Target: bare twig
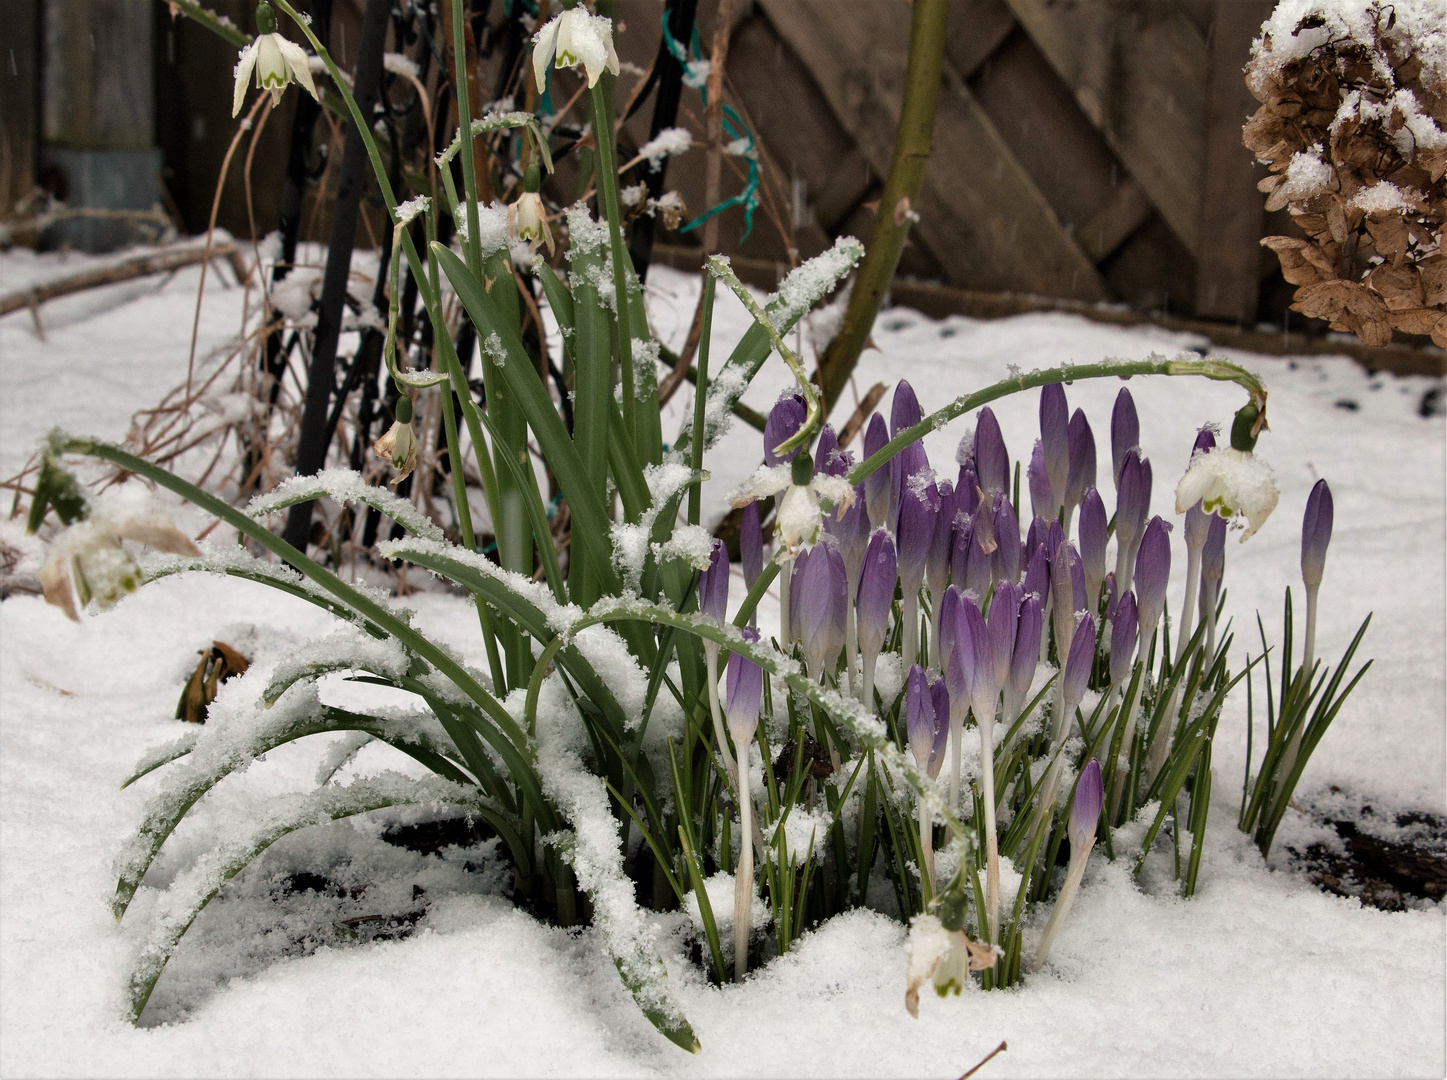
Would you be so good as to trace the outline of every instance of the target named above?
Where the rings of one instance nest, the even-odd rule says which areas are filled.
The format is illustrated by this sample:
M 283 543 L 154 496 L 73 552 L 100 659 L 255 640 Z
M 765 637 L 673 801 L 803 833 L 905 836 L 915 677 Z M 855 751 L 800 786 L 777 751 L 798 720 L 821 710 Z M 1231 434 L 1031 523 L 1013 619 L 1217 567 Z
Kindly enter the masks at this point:
M 987 1062 L 1000 1053 L 1007 1050 L 1007 1043 L 1003 1039 L 1002 1042 L 979 1062 L 969 1070 L 962 1074 L 959 1080 L 966 1080 L 984 1066 Z

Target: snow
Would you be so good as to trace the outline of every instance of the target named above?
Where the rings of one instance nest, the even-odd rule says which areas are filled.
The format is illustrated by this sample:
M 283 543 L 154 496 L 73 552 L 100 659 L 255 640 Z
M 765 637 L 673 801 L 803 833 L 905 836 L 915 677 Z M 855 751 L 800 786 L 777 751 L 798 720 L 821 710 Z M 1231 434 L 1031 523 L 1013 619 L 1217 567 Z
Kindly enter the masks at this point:
M 251 695 L 308 654 L 307 642 L 369 643 L 316 606 L 236 578 L 184 573 L 150 583 L 108 613 L 73 623 L 35 596 L 16 594 L 0 604 L 0 1067 L 4 1075 L 959 1075 L 1005 1039 L 1009 1045 L 980 1075 L 1440 1075 L 1444 1068 L 1444 917 L 1440 906 L 1387 914 L 1320 891 L 1289 866 L 1279 846 L 1311 828 L 1292 811 L 1268 866 L 1235 826 L 1245 748 L 1244 696 L 1231 698 L 1215 741 L 1215 797 L 1197 897 L 1178 899 L 1164 867 L 1148 860 L 1142 880 L 1095 855 L 1049 963 L 1016 992 L 921 998 L 918 1022 L 905 1013 L 906 928 L 871 910 L 833 919 L 737 986 L 713 987 L 686 957 L 685 914 L 639 918 L 618 874 L 607 792 L 569 759 L 586 752 L 550 679 L 539 709 L 539 767 L 571 814 L 580 875 L 606 894 L 609 914 L 582 932 L 546 927 L 513 906 L 493 845 L 423 857 L 381 842 L 381 826 L 421 812 L 394 810 L 289 835 L 221 891 L 182 942 L 139 1029 L 125 1020 L 126 974 L 159 889 L 203 868 L 203 856 L 261 804 L 311 790 L 320 767 L 338 767 L 337 788 L 425 773 L 386 745 L 330 735 L 277 747 L 215 787 L 172 835 L 122 924 L 110 917 L 114 860 L 185 758 L 119 790 L 141 760 L 194 733 L 170 717 L 198 650 L 218 638 L 246 650 L 257 677 L 224 686 L 205 736 L 226 745 L 229 712 L 263 708 Z M 1317 653 L 1335 661 L 1368 611 L 1377 612 L 1361 653 L 1375 662 L 1311 759 L 1297 798 L 1362 798 L 1384 813 L 1447 810 L 1444 752 L 1444 424 L 1416 410 L 1432 379 L 1368 375 L 1347 358 L 1270 358 L 1225 351 L 1265 378 L 1271 425 L 1256 447 L 1281 487 L 1280 505 L 1258 536 L 1228 547 L 1226 584 L 1240 662 L 1259 608 L 1271 636 L 1279 635 L 1282 588 L 1298 583 L 1300 513 L 1317 476 L 1330 480 L 1338 512 L 1323 587 Z M 0 321 L 0 463 L 12 474 L 52 424 L 118 439 L 160 388 L 184 380 L 196 270 L 47 303 L 43 343 L 23 312 Z M 907 376 L 930 408 L 1024 368 L 1200 347 L 1200 338 L 1046 313 L 988 322 L 887 310 L 854 377 L 860 387 Z M 1195 378 L 1130 380 L 1156 476 L 1153 511 L 1166 513 L 1201 422 L 1227 423 L 1242 401 L 1240 388 Z M 638 1011 L 611 958 L 622 951 L 645 975 L 667 970 L 666 988 L 704 1047 L 694 1058 L 663 1040 Z M 734 424 L 705 459 L 704 525 L 712 525 L 763 457 L 759 433 Z M 439 591 L 408 596 L 414 625 L 474 668 L 486 666 L 471 605 Z M 431 903 L 409 939 L 347 946 L 334 935 L 335 922 L 408 902 L 416 885 Z M 674 349 L 687 333 L 699 280 L 654 266 L 646 289 L 652 323 Z M 328 675 L 308 684 L 326 705 L 388 707 L 397 724 L 422 715 L 407 696 Z M 243 291 L 210 277 L 197 357 L 224 344 L 240 323 Z M 363 899 L 281 894 L 285 875 L 319 868 L 342 883 L 377 882 Z M 1103 456 L 1117 379 L 1068 386 L 1069 405 L 1087 410 Z M 1038 430 L 1035 393 L 993 403 L 1008 446 L 1027 446 Z M 714 334 L 722 356 L 752 321 L 731 293 L 718 293 Z M 0 255 L 5 289 L 55 273 L 60 256 Z M 765 411 L 793 377 L 771 357 L 742 399 Z M 620 671 L 618 635 L 598 626 L 577 636 L 590 662 Z M 949 462 L 972 414 L 923 438 L 934 466 Z M 237 556 L 219 533 L 203 562 L 289 576 L 284 567 Z M 544 586 L 509 578 L 560 629 L 582 614 L 555 604 Z M 647 686 L 636 664 L 613 687 L 627 716 Z M 682 718 L 662 693 L 647 737 L 679 733 Z M 694 406 L 685 390 L 665 407 L 664 431 L 677 431 Z M 279 724 L 312 691 L 299 687 L 270 710 Z M 882 662 L 876 676 L 881 693 L 897 693 L 901 672 Z M 195 562 L 151 555 L 140 562 L 152 574 Z M 1169 608 L 1179 607 L 1185 559 L 1175 558 Z M 759 610 L 760 626 L 777 624 L 777 592 Z M 0 539 L 25 549 L 13 520 L 0 525 Z M 279 940 L 330 931 L 314 949 Z M 679 481 L 676 472 L 649 479 L 656 495 Z M 835 423 L 854 407 L 847 390 Z
M 651 167 L 656 171 L 660 166 L 665 158 L 686 152 L 693 144 L 692 135 L 686 128 L 665 128 L 655 137 L 641 147 L 637 156 L 650 162 Z

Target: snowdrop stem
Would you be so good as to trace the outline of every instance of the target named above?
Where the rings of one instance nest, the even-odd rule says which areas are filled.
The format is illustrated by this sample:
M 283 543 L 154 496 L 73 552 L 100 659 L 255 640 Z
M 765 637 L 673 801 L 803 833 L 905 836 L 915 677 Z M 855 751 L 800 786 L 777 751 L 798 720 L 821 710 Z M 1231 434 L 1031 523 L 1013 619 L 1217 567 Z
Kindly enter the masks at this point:
M 747 766 L 747 748 L 739 747 L 744 765 L 739 771 L 740 854 L 735 881 L 734 927 L 735 981 L 742 982 L 748 971 L 748 945 L 750 932 L 753 885 L 753 846 L 749 839 L 752 834 L 752 805 Z
M 636 429 L 635 373 L 632 353 L 627 281 L 627 274 L 632 265 L 622 241 L 620 203 L 614 153 L 612 125 L 609 121 L 604 86 L 606 80 L 600 78 L 591 88 L 594 117 L 593 129 L 599 161 L 596 174 L 608 221 L 613 269 L 622 389 L 622 410 L 625 430 L 632 436 Z
M 730 750 L 721 711 L 718 688 L 719 675 L 718 670 L 719 645 L 705 640 L 704 646 L 709 694 L 709 703 L 718 753 L 725 765 L 730 781 L 737 791 L 738 781 L 737 764 Z
M 932 814 L 924 799 L 920 798 L 918 805 L 918 824 L 922 856 L 921 875 L 926 901 L 934 895 L 934 856 L 932 830 Z
M 919 628 L 918 590 L 905 592 L 902 605 L 903 639 L 903 664 L 906 671 L 917 661 L 919 646 L 918 632 Z
M 1063 925 L 1079 889 L 1089 854 L 1094 845 L 1094 837 L 1088 845 L 1078 852 L 1073 849 L 1065 881 L 1058 896 L 1050 919 L 1036 949 L 1032 967 L 1038 969 L 1047 959 L 1051 948 Z

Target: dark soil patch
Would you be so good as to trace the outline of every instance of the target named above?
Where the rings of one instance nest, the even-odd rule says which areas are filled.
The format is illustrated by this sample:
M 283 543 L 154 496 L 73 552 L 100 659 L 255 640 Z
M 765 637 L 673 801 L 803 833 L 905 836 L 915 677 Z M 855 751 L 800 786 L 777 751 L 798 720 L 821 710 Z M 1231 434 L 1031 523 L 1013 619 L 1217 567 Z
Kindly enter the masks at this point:
M 1383 813 L 1366 803 L 1354 810 L 1351 800 L 1342 800 L 1340 789 L 1332 788 L 1331 796 L 1303 809 L 1319 824 L 1333 829 L 1341 843 L 1314 842 L 1301 851 L 1288 848 L 1300 866 L 1323 891 L 1360 899 L 1361 903 L 1392 912 L 1421 906 L 1423 902 L 1441 902 L 1447 895 L 1447 819 L 1427 812 Z

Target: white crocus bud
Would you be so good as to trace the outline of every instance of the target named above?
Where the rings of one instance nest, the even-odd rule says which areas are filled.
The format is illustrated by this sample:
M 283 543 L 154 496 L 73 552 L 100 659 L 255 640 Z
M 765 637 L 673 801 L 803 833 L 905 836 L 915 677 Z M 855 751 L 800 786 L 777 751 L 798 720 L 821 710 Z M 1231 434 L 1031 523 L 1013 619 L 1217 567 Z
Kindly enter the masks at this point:
M 297 80 L 314 98 L 319 99 L 311 74 L 308 54 L 299 46 L 278 34 L 275 15 L 267 3 L 257 5 L 256 20 L 259 35 L 241 51 L 234 72 L 233 117 L 239 113 L 245 96 L 247 81 L 254 71 L 256 88 L 270 90 L 274 105 L 278 103 L 287 84 Z
M 580 5 L 564 11 L 545 25 L 534 35 L 533 62 L 536 81 L 540 91 L 546 84 L 546 69 L 555 56 L 557 68 L 584 66 L 589 87 L 593 87 L 605 69 L 616 75 L 620 69 L 612 39 L 611 20 L 607 17 L 590 14 Z
M 374 444 L 374 452 L 388 462 L 397 473 L 391 483 L 394 488 L 413 471 L 416 465 L 418 445 L 412 421 L 412 401 L 405 395 L 399 398 L 395 408 L 395 422 Z

